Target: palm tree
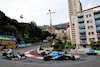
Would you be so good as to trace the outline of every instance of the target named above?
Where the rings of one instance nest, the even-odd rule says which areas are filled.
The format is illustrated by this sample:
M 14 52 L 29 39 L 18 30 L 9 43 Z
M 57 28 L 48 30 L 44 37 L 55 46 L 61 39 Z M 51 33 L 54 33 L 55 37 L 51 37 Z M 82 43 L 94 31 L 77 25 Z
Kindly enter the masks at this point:
M 99 49 L 100 43 L 100 41 L 96 41 L 98 42 L 91 42 L 90 47 L 91 45 L 92 49 L 97 48 Z

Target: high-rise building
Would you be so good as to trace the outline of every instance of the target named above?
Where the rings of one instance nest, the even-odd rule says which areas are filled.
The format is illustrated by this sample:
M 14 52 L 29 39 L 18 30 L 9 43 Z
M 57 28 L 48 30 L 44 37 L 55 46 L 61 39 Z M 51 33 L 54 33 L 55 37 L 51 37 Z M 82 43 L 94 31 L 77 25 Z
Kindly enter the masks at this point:
M 78 49 L 90 49 L 89 44 L 90 46 L 91 41 L 95 42 L 100 41 L 100 6 L 97 6 L 89 9 L 83 10 L 77 13 L 79 13 L 76 17 L 75 15 L 74 22 L 75 26 L 76 40 L 76 44 Z
M 82 6 L 80 0 L 68 0 L 68 4 L 69 14 L 69 19 L 70 31 L 70 37 L 72 41 L 72 44 L 76 44 L 76 39 L 75 32 L 74 23 L 73 20 L 75 15 L 76 17 L 77 13 L 78 12 L 82 10 Z

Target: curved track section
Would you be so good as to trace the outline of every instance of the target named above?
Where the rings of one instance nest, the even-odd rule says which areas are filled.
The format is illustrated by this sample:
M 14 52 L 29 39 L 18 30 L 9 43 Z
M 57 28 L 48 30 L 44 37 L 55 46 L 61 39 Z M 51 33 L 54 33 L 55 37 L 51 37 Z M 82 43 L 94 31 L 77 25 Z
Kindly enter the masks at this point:
M 33 54 L 38 54 L 37 51 L 37 49 L 33 49 L 35 50 L 31 50 L 24 53 L 27 57 L 39 59 L 43 59 L 43 57 L 32 55 Z
M 96 67 L 94 66 L 99 67 L 100 65 L 100 56 L 93 56 L 81 55 L 81 61 L 77 61 L 65 60 L 56 60 L 44 61 L 40 59 L 37 59 L 29 57 L 27 59 L 23 60 L 13 61 L 2 58 L 1 54 L 3 53 L 1 51 L 0 53 L 0 67 Z M 25 48 L 13 49 L 19 52 L 29 54 L 30 51 L 29 50 L 33 51 L 40 47 L 41 46 L 36 45 L 29 47 Z M 33 57 L 37 56 L 36 57 L 38 56 L 39 58 L 39 55 L 29 55 L 31 56 L 35 56 Z M 32 49 L 34 50 L 31 50 Z

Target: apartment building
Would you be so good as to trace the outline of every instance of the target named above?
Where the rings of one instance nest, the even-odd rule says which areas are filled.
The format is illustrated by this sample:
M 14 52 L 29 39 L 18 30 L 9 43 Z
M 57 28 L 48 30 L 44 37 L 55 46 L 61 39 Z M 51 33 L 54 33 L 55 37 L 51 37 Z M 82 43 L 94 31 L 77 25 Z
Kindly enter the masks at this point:
M 89 45 L 91 42 L 92 41 L 100 41 L 100 6 L 98 6 L 88 9 L 78 12 L 79 13 L 76 17 L 75 15 L 74 22 L 75 26 L 76 40 L 76 44 L 78 49 L 86 49 L 84 48 L 90 49 Z
M 73 20 L 75 15 L 76 17 L 77 13 L 78 12 L 82 10 L 82 6 L 80 0 L 68 0 L 68 4 L 69 14 L 69 19 L 70 31 L 70 39 L 72 40 L 72 44 L 76 44 L 76 40 L 75 31 L 74 23 Z
M 66 30 L 62 29 L 58 30 L 55 30 L 56 38 L 62 39 L 63 36 L 66 36 Z

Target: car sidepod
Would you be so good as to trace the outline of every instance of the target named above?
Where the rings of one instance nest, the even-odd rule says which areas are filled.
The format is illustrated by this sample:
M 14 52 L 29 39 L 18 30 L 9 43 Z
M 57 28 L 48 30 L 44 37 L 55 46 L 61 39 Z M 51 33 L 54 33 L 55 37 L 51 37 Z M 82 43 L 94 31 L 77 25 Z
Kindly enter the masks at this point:
M 55 57 L 55 59 L 59 59 L 64 57 L 61 55 L 59 55 Z
M 80 56 L 78 55 L 74 55 L 75 59 L 75 60 L 79 60 L 80 62 Z

